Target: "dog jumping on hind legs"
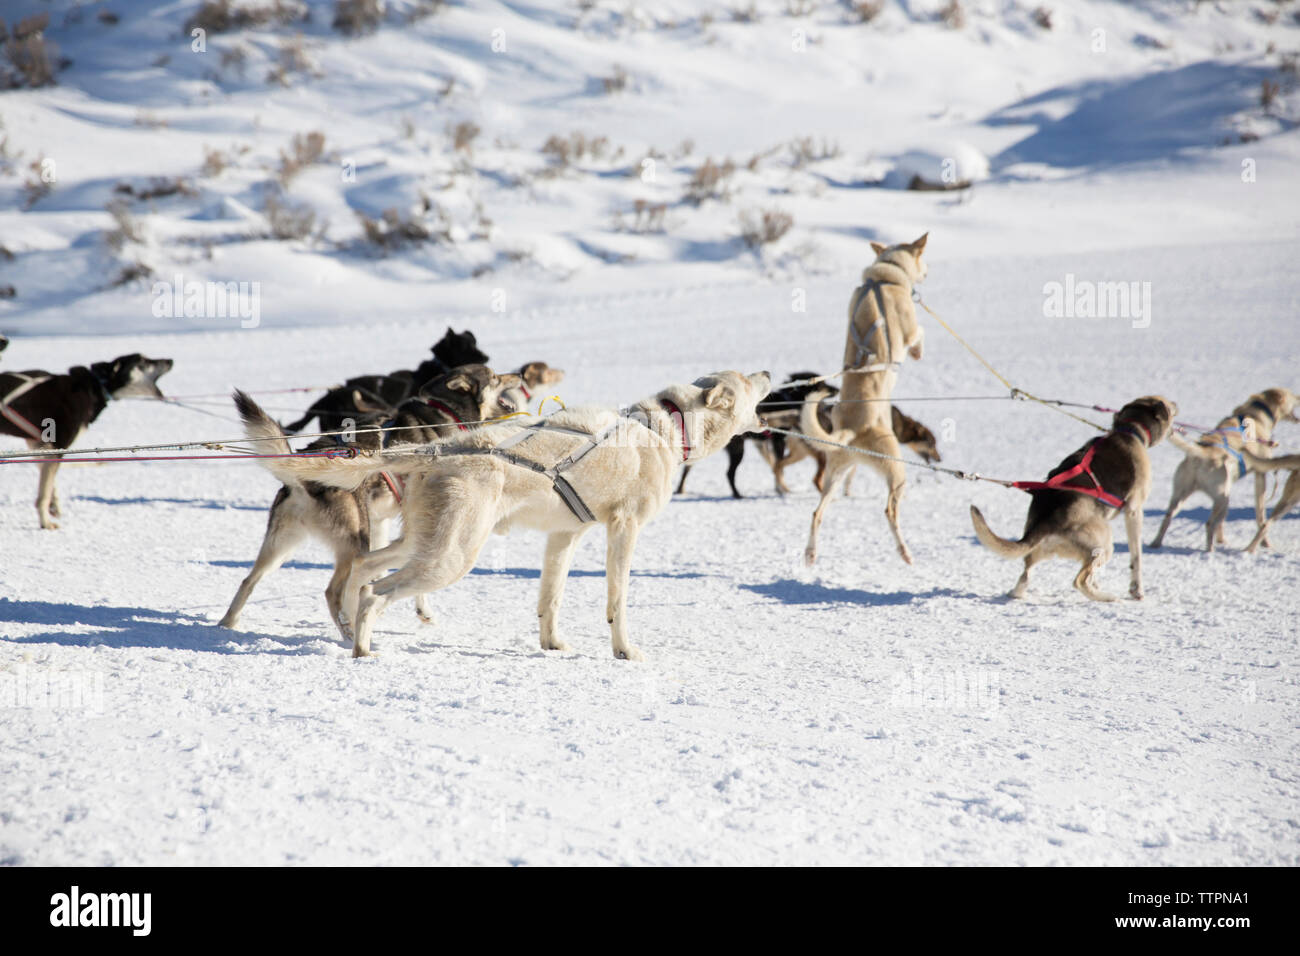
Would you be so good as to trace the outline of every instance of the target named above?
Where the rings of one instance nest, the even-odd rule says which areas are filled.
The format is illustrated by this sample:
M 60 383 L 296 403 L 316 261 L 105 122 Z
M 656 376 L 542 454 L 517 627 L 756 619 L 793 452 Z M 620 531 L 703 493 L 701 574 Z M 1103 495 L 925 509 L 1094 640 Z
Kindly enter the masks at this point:
M 1110 601 L 1118 599 L 1096 589 L 1096 575 L 1114 554 L 1110 519 L 1123 510 L 1130 553 L 1130 596 L 1140 600 L 1144 596 L 1141 572 L 1143 506 L 1150 492 L 1151 474 L 1147 450 L 1169 435 L 1178 406 L 1160 396 L 1146 396 L 1130 402 L 1115 414 L 1111 431 L 1075 451 L 1051 472 L 1046 481 L 1016 483 L 1032 495 L 1023 535 L 1018 541 L 1001 538 L 990 529 L 978 507 L 971 505 L 971 517 L 980 542 L 1003 558 L 1024 558 L 1024 570 L 1009 596 L 1020 599 L 1027 591 L 1031 567 L 1049 557 L 1071 558 L 1082 563 L 1073 585 L 1091 600 Z
M 607 529 L 607 615 L 615 658 L 641 660 L 644 656 L 629 640 L 626 603 L 632 555 L 640 531 L 670 500 L 677 466 L 696 461 L 724 447 L 736 433 L 760 428 L 755 405 L 769 392 L 770 376 L 762 371 L 748 376 L 730 370 L 699 378 L 691 385 L 672 385 L 621 413 L 601 407 L 568 408 L 541 420 L 514 419 L 422 446 L 395 447 L 381 453 L 353 458 L 261 459 L 262 464 L 283 480 L 308 481 L 351 489 L 383 471 L 405 478 L 402 539 L 365 557 L 353 571 L 359 593 L 353 656 L 369 656 L 374 619 L 392 601 L 449 586 L 471 571 L 489 535 L 521 527 L 547 533 L 538 605 L 542 649 L 568 650 L 558 634 L 556 619 L 570 562 L 581 537 L 598 523 Z M 279 432 L 272 420 L 245 408 L 245 428 L 251 439 Z M 374 581 L 393 566 L 400 570 Z
M 811 437 L 867 450 L 898 459 L 902 453 L 891 423 L 890 400 L 905 351 L 915 360 L 922 359 L 924 331 L 917 321 L 912 299 L 913 285 L 925 279 L 928 269 L 922 258 L 929 233 L 912 242 L 889 246 L 871 242 L 877 258 L 863 273 L 863 281 L 850 298 L 848 328 L 841 395 L 832 412 L 832 429 L 828 432 L 819 422 L 815 405 L 803 405 L 799 429 Z M 856 465 L 866 464 L 884 476 L 889 488 L 885 513 L 902 559 L 910 565 L 913 560 L 899 526 L 899 506 L 906 486 L 905 470 L 901 461 L 862 455 L 849 448 L 838 449 L 823 445 L 828 457 L 820 501 L 813 515 L 804 561 L 811 566 L 816 560 L 819 529 L 830 501 Z
M 1206 527 L 1206 551 L 1213 551 L 1216 543 L 1225 544 L 1224 526 L 1229 506 L 1229 495 L 1234 482 L 1252 471 L 1255 476 L 1255 508 L 1257 527 L 1265 527 L 1265 503 L 1266 477 L 1263 471 L 1252 466 L 1243 453 L 1248 449 L 1254 452 L 1253 460 L 1266 458 L 1264 442 L 1270 441 L 1275 425 L 1283 421 L 1295 422 L 1297 398 L 1288 388 L 1270 388 L 1253 395 L 1218 424 L 1215 430 L 1202 436 L 1193 444 L 1174 434 L 1169 440 L 1187 455 L 1175 471 L 1172 493 L 1168 509 L 1151 547 L 1160 549 L 1171 522 L 1187 498 L 1199 490 L 1214 501 Z M 1269 548 L 1266 528 L 1260 542 Z

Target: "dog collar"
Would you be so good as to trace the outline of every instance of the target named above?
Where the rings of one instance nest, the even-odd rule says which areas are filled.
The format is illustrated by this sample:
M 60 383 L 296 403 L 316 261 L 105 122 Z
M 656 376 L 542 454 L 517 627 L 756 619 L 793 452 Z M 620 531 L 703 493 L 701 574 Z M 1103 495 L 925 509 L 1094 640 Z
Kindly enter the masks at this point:
M 1150 430 L 1140 423 L 1130 420 L 1122 420 L 1117 427 L 1115 431 L 1126 431 L 1135 436 L 1143 440 L 1146 447 L 1150 447 L 1152 443 L 1152 438 Z M 1136 430 L 1141 428 L 1141 434 Z
M 680 429 L 682 437 L 682 461 L 685 462 L 689 460 L 691 449 L 685 417 L 679 407 L 669 399 L 661 399 L 660 404 Z
M 106 384 L 100 376 L 92 370 L 89 370 L 92 377 L 100 388 L 107 403 L 114 400 L 112 395 Z
M 449 416 L 457 425 L 458 429 L 462 431 L 467 431 L 469 430 L 460 418 L 444 403 L 436 399 L 425 399 L 426 405 L 442 412 Z
M 520 387 L 527 401 L 531 402 L 531 394 L 525 383 L 520 385 Z

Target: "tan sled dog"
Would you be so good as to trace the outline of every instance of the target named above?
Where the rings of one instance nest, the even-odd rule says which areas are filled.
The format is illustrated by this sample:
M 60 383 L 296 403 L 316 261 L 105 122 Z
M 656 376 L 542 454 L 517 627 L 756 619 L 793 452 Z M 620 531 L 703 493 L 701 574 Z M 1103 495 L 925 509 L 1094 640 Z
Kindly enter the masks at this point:
M 1028 588 L 1030 570 L 1038 561 L 1055 556 L 1082 562 L 1073 585 L 1091 600 L 1111 601 L 1117 598 L 1097 590 L 1095 576 L 1114 554 L 1110 519 L 1123 510 L 1130 553 L 1130 595 L 1137 600 L 1143 597 L 1141 563 L 1143 506 L 1150 492 L 1151 476 L 1147 450 L 1168 435 L 1178 407 L 1161 396 L 1147 396 L 1128 403 L 1114 416 L 1112 430 L 1071 454 L 1049 474 L 1048 480 L 1029 488 L 1032 498 L 1021 540 L 1013 541 L 999 537 L 989 527 L 978 508 L 971 505 L 971 517 L 980 542 L 1003 558 L 1024 558 L 1024 570 L 1009 597 L 1022 598 Z
M 1272 512 L 1260 526 L 1254 538 L 1246 548 L 1247 553 L 1254 553 L 1266 537 L 1270 526 L 1281 518 L 1300 501 L 1300 454 L 1281 456 L 1274 458 L 1262 458 L 1252 453 L 1249 448 L 1244 448 L 1242 453 L 1249 467 L 1258 474 L 1276 470 L 1286 470 L 1290 471 L 1278 502 Z
M 568 650 L 557 634 L 556 619 L 571 558 L 580 538 L 597 523 L 607 531 L 607 613 L 615 658 L 641 660 L 644 656 L 628 639 L 626 600 L 632 554 L 640 529 L 670 501 L 676 466 L 701 459 L 725 446 L 735 433 L 760 428 L 755 406 L 768 392 L 771 378 L 765 371 L 746 376 L 730 371 L 703 377 L 691 385 L 673 385 L 634 406 L 624 415 L 599 407 L 567 409 L 542 420 L 514 420 L 420 446 L 394 447 L 386 452 L 349 459 L 307 458 L 261 459 L 280 480 L 310 481 L 352 489 L 381 471 L 405 478 L 404 538 L 360 561 L 353 581 L 362 585 L 356 621 L 354 656 L 368 656 L 374 620 L 393 601 L 449 586 L 471 570 L 489 535 L 522 526 L 548 534 L 538 607 L 542 649 Z M 253 413 L 244 418 L 249 438 L 273 437 L 279 430 L 267 416 Z M 400 569 L 369 586 L 369 582 L 393 566 Z
M 863 284 L 856 289 L 850 301 L 844 368 L 855 370 L 845 373 L 839 402 L 835 405 L 829 434 L 820 424 L 814 404 L 804 404 L 799 429 L 813 437 L 874 451 L 892 458 L 900 458 L 900 447 L 891 425 L 890 399 L 905 350 L 915 361 L 922 358 L 924 332 L 917 321 L 912 300 L 912 285 L 923 280 L 928 271 L 922 257 L 929 233 L 912 242 L 887 247 L 875 242 L 870 243 L 878 258 L 863 273 Z M 898 508 L 906 486 L 903 463 L 865 456 L 849 450 L 824 447 L 828 457 L 821 498 L 814 512 L 804 561 L 811 566 L 817 558 L 817 537 L 826 509 L 845 478 L 857 465 L 866 463 L 884 477 L 889 487 L 886 515 L 903 561 L 912 564 L 912 557 L 899 528 Z
M 1270 439 L 1275 425 L 1283 421 L 1295 421 L 1296 396 L 1286 388 L 1270 388 L 1253 395 L 1220 422 L 1214 431 L 1204 435 L 1194 444 L 1186 441 L 1176 434 L 1170 435 L 1170 442 L 1188 455 L 1175 470 L 1172 493 L 1168 509 L 1151 547 L 1160 548 L 1172 520 L 1186 499 L 1199 490 L 1214 501 L 1206 527 L 1206 551 L 1213 551 L 1216 543 L 1225 544 L 1224 526 L 1229 504 L 1229 494 L 1235 481 L 1253 470 L 1255 477 L 1255 507 L 1257 526 L 1265 525 L 1265 501 L 1266 477 L 1264 473 L 1251 467 L 1243 454 L 1243 448 L 1248 447 L 1255 452 L 1254 459 L 1266 458 L 1262 442 Z M 1262 541 L 1265 547 L 1269 546 L 1266 531 Z

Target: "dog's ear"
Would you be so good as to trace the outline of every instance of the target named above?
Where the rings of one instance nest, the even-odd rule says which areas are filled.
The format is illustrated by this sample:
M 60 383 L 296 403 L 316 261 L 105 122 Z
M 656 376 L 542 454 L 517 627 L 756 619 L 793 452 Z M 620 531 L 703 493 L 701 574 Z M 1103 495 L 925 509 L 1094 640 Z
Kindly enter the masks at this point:
M 888 247 L 884 244 L 874 241 L 870 241 L 869 243 L 874 252 L 878 256 L 884 253 Z
M 472 376 L 465 372 L 458 371 L 452 374 L 445 382 L 445 387 L 449 390 L 471 393 L 474 391 L 474 381 Z
M 704 405 L 712 410 L 723 411 L 730 410 L 734 404 L 735 394 L 732 388 L 724 383 L 720 382 L 707 389 L 703 396 Z
M 928 237 L 928 231 L 910 244 L 911 248 L 919 255 L 922 253 L 926 245 Z

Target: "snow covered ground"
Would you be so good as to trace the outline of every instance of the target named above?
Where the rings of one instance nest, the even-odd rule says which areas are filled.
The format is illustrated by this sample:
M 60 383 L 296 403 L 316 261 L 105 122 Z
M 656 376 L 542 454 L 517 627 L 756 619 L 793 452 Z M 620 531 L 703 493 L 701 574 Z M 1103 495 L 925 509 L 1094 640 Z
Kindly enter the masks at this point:
M 1296 387 L 1298 138 L 1286 54 L 1300 47 L 1294 4 L 1056 3 L 1051 31 L 1033 24 L 1034 4 L 968 3 L 960 30 L 931 17 L 943 4 L 891 4 L 869 25 L 827 2 L 800 18 L 761 3 L 758 22 L 738 22 L 720 5 L 705 25 L 695 4 L 599 5 L 579 18 L 572 5 L 457 4 L 405 28 L 398 3 L 377 34 L 340 40 L 320 3 L 310 24 L 214 34 L 200 56 L 180 27 L 198 4 L 118 0 L 48 33 L 73 60 L 54 87 L 0 94 L 10 162 L 0 181 L 0 279 L 5 368 L 61 368 L 133 351 L 177 360 L 161 386 L 175 396 L 323 384 L 416 362 L 449 324 L 472 327 L 498 368 L 540 358 L 565 369 L 564 401 L 622 403 L 717 368 L 833 371 L 842 352 L 845 304 L 872 240 L 931 234 L 925 300 L 1018 385 L 1042 395 L 1110 405 L 1154 391 L 1179 401 L 1182 420 L 1211 424 L 1262 387 Z M 1249 481 L 1234 490 L 1226 551 L 1202 553 L 1206 500 L 1194 500 L 1146 564 L 1147 601 L 1095 606 L 1070 589 L 1071 566 L 1043 564 L 1026 602 L 1004 601 L 1018 571 L 977 544 L 966 512 L 975 501 L 1000 533 L 1019 532 L 1025 495 L 914 470 L 902 516 L 917 565 L 903 566 L 890 545 L 881 482 L 866 470 L 828 516 L 815 569 L 800 561 L 814 498 L 807 464 L 790 470 L 795 495 L 781 500 L 752 450 L 731 501 L 721 461 L 706 461 L 638 545 L 629 608 L 644 665 L 612 660 L 604 617 L 603 532 L 589 534 L 576 556 L 562 615 L 573 652 L 542 655 L 534 617 L 541 538 L 493 539 L 472 575 L 438 596 L 435 626 L 398 605 L 379 623 L 375 659 L 354 663 L 325 617 L 326 552 L 312 544 L 258 588 L 236 633 L 214 627 L 255 555 L 276 483 L 252 462 L 64 467 L 62 530 L 37 531 L 31 466 L 0 466 L 0 524 L 6 544 L 0 598 L 0 859 L 12 864 L 530 863 L 1289 864 L 1299 860 L 1295 601 L 1300 580 L 1300 522 L 1292 515 L 1272 533 L 1276 551 L 1242 555 L 1254 527 Z M 897 404 L 937 432 L 945 463 L 1002 478 L 1038 478 L 1092 434 L 1080 424 L 1031 404 L 952 398 L 999 395 L 999 384 L 924 312 L 928 353 L 902 370 Z M 135 400 L 111 406 L 80 443 L 85 447 L 238 436 L 232 421 Z M 330 221 L 319 237 L 289 242 L 259 237 L 289 135 L 320 129 L 330 155 L 295 176 L 282 194 Z M 154 281 L 261 282 L 257 328 L 224 316 L 159 317 Z M 1144 317 L 1047 318 L 1044 284 L 1081 281 L 1151 283 Z M 917 192 L 865 185 L 926 155 L 989 169 L 969 192 Z M 382 253 L 364 244 L 356 210 L 374 218 L 392 206 L 453 237 Z M 183 178 L 187 193 L 127 205 L 136 238 L 106 244 L 115 186 L 157 176 Z M 574 130 L 611 139 L 609 152 L 550 174 L 541 143 Z M 790 210 L 792 233 L 755 254 L 736 237 L 742 209 Z M 681 201 L 705 157 L 734 159 L 730 200 Z M 301 29 L 319 71 L 262 82 L 281 42 Z M 1158 446 L 1145 535 L 1153 536 L 1180 454 Z M 839 152 L 796 165 L 789 147 L 748 167 L 749 157 L 804 136 L 837 142 Z M 54 157 L 58 177 L 27 209 L 31 161 Z M 1127 558 L 1120 523 L 1104 587 L 1123 593 Z M 468 119 L 482 128 L 470 155 L 451 146 L 445 126 Z M 249 145 L 220 175 L 202 175 L 203 145 L 230 151 Z M 663 226 L 636 230 L 635 200 L 664 205 Z M 264 403 L 288 420 L 307 398 L 268 394 Z M 154 274 L 113 287 L 118 270 L 139 263 Z M 661 150 L 651 181 L 636 173 L 649 150 Z M 244 44 L 244 75 L 219 57 Z M 1300 426 L 1281 426 L 1284 450 L 1300 445 Z M 1265 79 L 1280 86 L 1267 110 L 1258 100 Z M 792 28 L 819 41 L 792 52 Z M 621 65 L 626 88 L 603 91 Z

